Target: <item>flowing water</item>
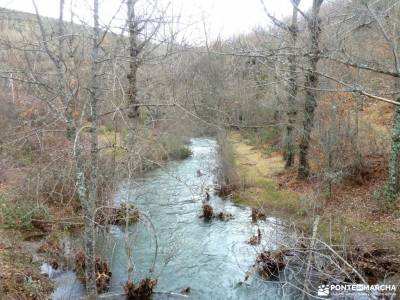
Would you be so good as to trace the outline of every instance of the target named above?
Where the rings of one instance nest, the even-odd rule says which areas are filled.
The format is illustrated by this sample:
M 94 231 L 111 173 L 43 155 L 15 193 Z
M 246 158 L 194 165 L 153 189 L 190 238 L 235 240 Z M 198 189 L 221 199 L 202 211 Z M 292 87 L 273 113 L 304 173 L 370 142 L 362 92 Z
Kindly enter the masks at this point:
M 157 277 L 159 281 L 154 299 L 165 299 L 169 297 L 165 292 L 180 292 L 183 288 L 190 287 L 189 299 L 273 299 L 290 298 L 277 282 L 264 282 L 255 276 L 243 283 L 245 277 L 254 262 L 256 254 L 261 248 L 274 249 L 283 242 L 285 234 L 277 219 L 271 218 L 253 225 L 250 216 L 251 212 L 249 208 L 235 205 L 231 201 L 221 199 L 213 194 L 212 188 L 216 182 L 216 170 L 218 163 L 217 144 L 214 139 L 196 138 L 191 141 L 192 156 L 186 160 L 170 162 L 164 167 L 148 173 L 144 178 L 133 183 L 124 183 L 115 197 L 116 202 L 130 201 L 142 211 L 151 222 L 145 220 L 128 228 L 113 226 L 108 234 L 98 240 L 98 246 L 109 259 L 112 270 L 111 292 L 122 291 L 122 287 L 127 278 L 128 260 L 126 249 L 127 244 L 133 246 L 134 272 L 135 281 L 148 275 L 155 261 L 154 271 L 151 277 Z M 53 299 L 76 299 L 84 293 L 82 285 L 77 281 L 73 272 L 57 272 L 50 270 L 57 287 L 53 295 Z M 209 190 L 210 198 L 209 202 L 214 207 L 214 211 L 224 211 L 232 214 L 234 218 L 228 221 L 213 220 L 208 223 L 200 217 L 205 190 Z M 262 230 L 262 245 L 255 248 L 245 242 L 256 233 L 258 227 Z M 155 260 L 155 249 L 158 255 Z

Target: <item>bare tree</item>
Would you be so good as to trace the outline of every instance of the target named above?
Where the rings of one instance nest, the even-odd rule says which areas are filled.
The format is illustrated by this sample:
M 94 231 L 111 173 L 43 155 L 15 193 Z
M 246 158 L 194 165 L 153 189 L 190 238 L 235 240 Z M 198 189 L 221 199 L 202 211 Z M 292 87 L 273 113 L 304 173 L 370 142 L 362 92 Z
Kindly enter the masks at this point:
M 399 95 L 400 85 L 399 81 L 400 75 L 400 65 L 398 41 L 399 30 L 397 24 L 399 13 L 399 6 L 397 1 L 378 1 L 374 2 L 361 0 L 363 1 L 350 1 L 347 6 L 348 11 L 343 20 L 340 21 L 340 26 L 338 30 L 338 35 L 341 35 L 336 43 L 338 46 L 334 49 L 326 49 L 324 53 L 320 53 L 321 58 L 338 64 L 357 69 L 363 72 L 392 79 L 393 83 L 392 92 L 386 94 L 393 95 L 394 100 L 389 99 L 381 96 L 377 96 L 378 90 L 370 91 L 355 82 L 345 82 L 332 76 L 325 76 L 346 87 L 350 92 L 354 92 L 372 99 L 392 104 L 394 113 L 392 126 L 391 141 L 392 145 L 389 163 L 387 184 L 384 188 L 382 196 L 391 202 L 395 200 L 400 190 L 400 109 L 399 105 L 400 101 Z M 370 34 L 375 40 L 373 44 L 374 48 L 368 48 L 369 51 L 360 51 L 360 53 L 355 53 L 346 47 L 346 43 L 350 33 L 353 34 L 353 38 L 358 34 L 364 34 L 362 42 L 367 48 L 365 35 Z M 384 45 L 385 49 L 383 55 L 379 51 L 383 52 L 378 45 Z
M 138 92 L 137 81 L 137 75 L 139 68 L 143 63 L 145 58 L 152 52 L 151 50 L 146 52 L 146 47 L 154 48 L 154 45 L 150 45 L 154 37 L 155 38 L 163 22 L 163 12 L 160 13 L 160 17 L 156 14 L 158 13 L 157 1 L 151 4 L 151 7 L 149 7 L 150 13 L 143 15 L 139 14 L 138 9 L 139 0 L 126 0 L 127 10 L 127 17 L 128 37 L 129 43 L 128 47 L 129 67 L 129 71 L 127 75 L 128 83 L 128 89 L 127 93 L 129 110 L 128 111 L 128 117 L 131 121 L 131 126 L 136 127 L 137 118 L 139 117 Z
M 290 35 L 291 49 L 291 53 L 288 57 L 289 66 L 288 91 L 288 97 L 287 101 L 288 105 L 287 116 L 288 120 L 288 124 L 286 127 L 286 140 L 285 151 L 286 167 L 292 167 L 294 163 L 295 159 L 295 147 L 294 126 L 295 122 L 296 124 L 297 114 L 296 100 L 297 92 L 297 60 L 295 51 L 296 51 L 298 31 L 297 18 L 298 14 L 297 10 L 297 6 L 300 4 L 300 0 L 292 0 L 293 10 L 291 26 L 288 27 Z
M 306 17 L 307 25 L 310 37 L 309 46 L 309 65 L 306 74 L 305 82 L 306 88 L 306 93 L 304 110 L 303 131 L 301 134 L 299 146 L 300 151 L 299 154 L 299 161 L 298 176 L 301 178 L 308 178 L 310 171 L 309 161 L 308 158 L 310 145 L 311 133 L 314 121 L 314 113 L 317 106 L 317 95 L 318 81 L 317 66 L 319 59 L 320 46 L 321 20 L 319 14 L 322 3 L 323 5 L 323 0 L 314 0 L 311 11 L 311 15 Z
M 289 168 L 293 166 L 295 161 L 296 146 L 295 127 L 297 119 L 297 101 L 296 101 L 298 89 L 297 78 L 297 66 L 298 62 L 297 41 L 299 32 L 298 23 L 298 7 L 301 1 L 302 0 L 294 0 L 291 2 L 293 7 L 290 26 L 272 16 L 268 11 L 263 0 L 261 0 L 264 10 L 275 26 L 285 31 L 289 35 L 288 44 L 289 53 L 287 53 L 287 58 L 288 66 L 286 91 L 287 95 L 286 106 L 287 104 L 286 112 L 287 120 L 287 124 L 285 127 L 285 136 L 283 154 L 285 162 L 285 167 Z
M 91 120 L 90 131 L 91 135 L 90 142 L 90 177 L 88 181 L 88 196 L 87 200 L 84 204 L 85 232 L 85 263 L 86 285 L 87 295 L 89 299 L 96 299 L 97 290 L 96 285 L 95 240 L 95 210 L 98 190 L 97 185 L 98 161 L 98 115 L 100 63 L 99 60 L 100 38 L 99 15 L 99 0 L 94 0 L 93 5 L 94 9 L 93 14 L 93 20 L 94 24 L 93 29 L 93 35 L 91 61 L 91 70 L 90 99 L 90 122 Z
M 135 6 L 138 1 L 136 0 L 127 0 L 127 5 L 128 13 L 127 17 L 129 37 L 129 55 L 130 59 L 129 68 L 129 72 L 127 76 L 129 88 L 127 93 L 129 105 L 131 106 L 128 113 L 128 117 L 134 121 L 138 116 L 138 112 L 139 108 L 136 104 L 137 104 L 137 73 L 139 66 L 139 55 L 145 44 L 138 42 L 138 36 L 141 30 L 144 30 L 143 24 L 138 24 L 137 19 L 135 12 Z

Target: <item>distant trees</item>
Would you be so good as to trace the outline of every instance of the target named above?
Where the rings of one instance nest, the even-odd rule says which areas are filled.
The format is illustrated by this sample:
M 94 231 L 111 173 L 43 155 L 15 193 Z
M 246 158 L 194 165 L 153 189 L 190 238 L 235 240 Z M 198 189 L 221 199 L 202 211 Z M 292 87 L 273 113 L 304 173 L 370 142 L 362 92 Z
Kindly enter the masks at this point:
M 139 69 L 146 59 L 151 59 L 150 56 L 155 54 L 158 47 L 168 41 L 172 36 L 167 37 L 160 34 L 160 28 L 167 25 L 170 21 L 166 14 L 167 5 L 164 7 L 160 7 L 157 1 L 126 0 L 127 14 L 128 49 L 129 71 L 127 75 L 128 85 L 127 93 L 128 101 L 128 117 L 130 120 L 132 128 L 136 127 L 139 115 L 139 110 L 137 78 Z
M 208 61 L 207 66 L 216 74 L 224 74 L 228 64 L 234 66 L 237 71 L 221 78 L 217 87 L 210 85 L 207 90 L 213 94 L 209 96 L 222 98 L 222 105 L 217 108 L 222 113 L 226 113 L 225 123 L 233 117 L 232 107 L 235 106 L 235 116 L 240 116 L 240 121 L 236 124 L 238 128 L 245 128 L 247 124 L 243 120 L 244 112 L 257 110 L 257 105 L 261 105 L 265 111 L 274 111 L 274 119 L 270 118 L 271 114 L 265 114 L 267 124 L 275 122 L 277 127 L 283 128 L 282 150 L 287 167 L 293 167 L 298 152 L 298 178 L 307 179 L 311 175 L 310 158 L 314 145 L 324 142 L 320 139 L 313 144 L 313 137 L 319 138 L 313 130 L 316 117 L 326 116 L 327 112 L 322 113 L 318 108 L 319 102 L 337 98 L 341 106 L 340 97 L 347 95 L 355 101 L 357 108 L 354 114 L 350 109 L 346 115 L 349 120 L 342 120 L 342 116 L 334 116 L 335 112 L 340 114 L 340 109 L 332 102 L 329 115 L 335 124 L 328 125 L 328 119 L 318 123 L 333 129 L 329 134 L 344 134 L 343 124 L 353 124 L 351 119 L 356 117 L 357 135 L 360 124 L 358 103 L 362 97 L 392 104 L 394 113 L 387 184 L 382 192 L 393 201 L 397 197 L 400 187 L 400 110 L 398 105 L 399 73 L 398 30 L 395 21 L 399 15 L 398 2 L 389 0 L 376 2 L 351 0 L 339 1 L 333 6 L 322 0 L 314 0 L 308 13 L 299 8 L 300 1 L 292 1 L 293 11 L 291 18 L 279 20 L 267 12 L 268 5 L 263 6 L 273 25 L 270 29 L 238 37 L 229 41 L 218 41 L 218 47 L 207 47 L 208 57 L 198 55 L 202 67 L 204 59 Z M 346 142 L 338 136 L 331 136 L 328 142 L 337 141 L 335 145 L 331 145 L 330 153 L 322 153 L 326 158 L 326 173 L 332 173 L 326 177 L 345 177 L 366 167 L 360 153 L 360 143 L 365 142 L 358 136 L 355 147 L 359 153 L 357 160 L 349 158 L 346 146 L 337 144 Z M 247 92 L 246 96 L 234 101 L 224 101 L 228 91 L 220 86 L 228 87 L 230 82 L 236 81 L 244 85 L 262 87 L 262 96 L 259 89 L 253 94 Z M 284 118 L 276 118 L 279 109 L 266 99 L 277 98 L 276 91 L 281 91 L 279 97 L 286 99 L 283 111 Z M 196 78 L 206 77 L 214 83 L 213 75 L 201 67 L 197 69 Z M 343 165 L 342 169 L 333 171 L 332 157 L 342 162 L 334 162 Z M 197 80 L 195 88 L 206 87 L 206 81 Z M 393 85 L 390 87 L 384 83 L 387 78 L 393 78 Z M 195 102 L 194 106 L 197 110 L 199 102 Z M 257 78 L 250 76 L 249 69 Z M 259 110 L 252 115 L 262 114 Z M 297 75 L 303 73 L 304 77 Z
M 393 25 L 400 14 L 398 2 L 394 1 L 345 1 L 339 2 L 337 8 L 342 9 L 343 15 L 338 14 L 328 7 L 321 18 L 320 13 L 323 1 L 317 0 L 313 4 L 309 14 L 301 11 L 296 2 L 291 1 L 303 18 L 308 30 L 308 43 L 307 51 L 296 51 L 296 56 L 300 61 L 299 68 L 305 72 L 304 89 L 305 96 L 304 100 L 303 119 L 299 137 L 299 158 L 298 177 L 305 179 L 310 175 L 309 154 L 312 131 L 319 94 L 325 90 L 329 92 L 340 91 L 340 86 L 348 92 L 363 95 L 374 100 L 393 104 L 394 113 L 391 140 L 392 145 L 389 163 L 387 185 L 380 190 L 381 195 L 391 201 L 396 199 L 400 190 L 400 112 L 398 94 L 400 88 L 399 79 L 400 63 L 397 36 L 399 35 L 398 26 Z M 362 86 L 359 81 L 359 77 L 347 76 L 343 77 L 326 67 L 335 65 L 339 68 L 348 67 L 358 70 L 358 74 L 365 78 L 376 76 L 390 76 L 394 81 L 390 92 L 387 86 L 374 87 Z M 321 45 L 321 23 L 326 16 L 335 21 L 330 24 L 336 29 L 336 33 L 330 29 L 332 34 L 323 40 L 325 44 Z M 359 38 L 364 39 L 364 44 L 367 51 L 353 47 Z M 323 78 L 325 86 L 334 83 L 335 88 L 322 88 L 319 84 L 318 76 Z M 394 101 L 379 94 L 394 95 Z M 322 59 L 324 64 L 324 68 L 317 68 L 318 63 Z M 375 39 L 375 43 L 370 44 L 371 38 Z M 280 26 L 280 22 L 274 21 L 274 24 Z M 289 83 L 293 76 L 288 76 Z M 289 107 L 286 112 L 291 115 Z M 288 161 L 286 156 L 286 164 L 291 165 Z M 289 62 L 292 58 L 288 54 Z M 288 123 L 292 123 L 288 117 Z M 287 151 L 287 145 L 283 150 Z
M 353 69 L 367 78 L 380 78 L 391 79 L 392 84 L 371 87 L 367 85 L 362 85 L 352 77 L 352 81 L 334 78 L 334 80 L 344 86 L 349 90 L 377 101 L 387 102 L 393 104 L 393 121 L 392 125 L 390 158 L 388 166 L 388 180 L 386 185 L 377 191 L 377 197 L 392 204 L 399 195 L 400 187 L 400 127 L 399 86 L 400 70 L 398 39 L 400 32 L 396 24 L 400 13 L 399 3 L 395 1 L 357 1 L 353 0 L 343 2 L 344 15 L 342 19 L 338 18 L 341 26 L 337 33 L 337 49 L 328 49 L 320 54 L 321 58 L 335 64 Z M 352 47 L 352 42 L 362 39 L 360 45 L 365 47 L 361 49 Z M 384 95 L 393 95 L 393 100 Z M 358 16 L 349 19 L 348 16 Z
M 283 86 L 286 86 L 286 119 L 287 123 L 285 127 L 285 133 L 283 149 L 283 154 L 286 168 L 294 167 L 293 166 L 295 162 L 296 148 L 296 125 L 298 110 L 297 91 L 298 93 L 298 74 L 297 76 L 298 68 L 298 41 L 297 41 L 299 33 L 298 18 L 299 5 L 302 0 L 293 0 L 292 3 L 293 8 L 291 20 L 289 25 L 277 19 L 269 13 L 267 8 L 263 0 L 261 0 L 261 4 L 262 4 L 266 13 L 275 26 L 281 29 L 288 36 L 286 41 L 285 37 L 282 36 L 283 44 L 287 44 L 286 46 L 288 50 L 287 56 L 288 72 L 284 79 L 287 83 Z
M 299 7 L 300 1 L 296 0 L 292 1 L 293 11 L 290 25 L 287 25 L 283 22 L 270 15 L 263 1 L 261 0 L 268 17 L 272 20 L 273 24 L 289 35 L 287 49 L 288 47 L 287 59 L 288 69 L 286 82 L 287 104 L 286 108 L 287 122 L 285 129 L 285 134 L 283 150 L 286 168 L 292 167 L 295 161 L 296 147 L 296 137 L 295 132 L 299 130 L 299 159 L 298 176 L 303 179 L 308 178 L 310 171 L 308 159 L 310 145 L 311 133 L 314 121 L 314 114 L 317 103 L 317 96 L 318 80 L 317 65 L 320 58 L 320 44 L 321 22 L 319 12 L 324 0 L 313 1 L 312 9 L 309 14 L 302 12 Z M 304 115 L 301 129 L 296 130 L 298 110 L 298 78 L 297 74 L 299 62 L 304 65 L 300 68 L 305 72 L 305 97 L 303 115 Z M 298 23 L 298 14 L 301 13 L 308 30 L 306 48 L 307 53 L 300 51 L 297 42 L 299 32 Z M 285 62 L 278 60 L 280 64 L 285 64 Z M 278 51 L 281 56 L 283 51 Z M 285 40 L 283 36 L 281 40 Z
M 129 106 L 130 106 L 128 114 L 128 117 L 134 121 L 138 117 L 139 107 L 137 101 L 137 72 L 139 67 L 140 61 L 139 56 L 142 49 L 143 51 L 144 41 L 139 48 L 138 42 L 139 44 L 138 37 L 139 33 L 145 29 L 145 24 L 138 24 L 135 13 L 135 6 L 138 1 L 136 0 L 127 0 L 127 18 L 129 38 L 129 55 L 130 59 L 129 66 L 129 72 L 127 76 L 129 86 L 127 94 Z
M 365 65 L 358 63 L 353 63 L 354 66 L 361 69 L 366 68 L 381 74 L 390 73 L 393 78 L 394 98 L 397 103 L 394 106 L 394 113 L 391 139 L 392 145 L 389 165 L 388 180 L 387 187 L 384 188 L 383 195 L 389 202 L 393 202 L 398 197 L 400 190 L 400 93 L 400 54 L 398 37 L 400 34 L 400 30 L 397 25 L 397 21 L 400 15 L 400 10 L 399 3 L 395 1 L 387 1 L 383 3 L 371 3 L 368 1 L 361 1 L 371 21 L 383 38 L 384 43 L 388 47 L 392 62 L 392 67 L 383 69 L 372 67 L 370 61 Z

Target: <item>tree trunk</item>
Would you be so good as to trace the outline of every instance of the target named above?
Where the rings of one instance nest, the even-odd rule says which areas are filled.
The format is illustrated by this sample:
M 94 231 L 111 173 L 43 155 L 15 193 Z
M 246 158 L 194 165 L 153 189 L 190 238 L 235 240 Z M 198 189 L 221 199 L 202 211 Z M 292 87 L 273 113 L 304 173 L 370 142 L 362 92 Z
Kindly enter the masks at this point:
M 389 163 L 389 168 L 388 189 L 389 195 L 391 199 L 390 200 L 394 201 L 399 192 L 400 188 L 399 184 L 400 182 L 400 121 L 400 106 L 396 105 L 394 114 L 392 132 L 392 144 L 391 155 Z M 400 79 L 396 79 L 395 85 L 395 89 L 398 91 L 400 88 Z M 400 102 L 400 95 L 398 95 L 396 99 L 397 102 Z
M 128 117 L 131 121 L 130 125 L 134 128 L 136 127 L 137 119 L 139 116 L 139 109 L 137 99 L 137 73 L 139 66 L 139 62 L 138 58 L 139 52 L 137 36 L 138 29 L 135 20 L 135 6 L 136 0 L 127 0 L 128 20 L 129 44 L 129 58 L 130 56 L 129 72 L 127 76 L 128 82 L 128 91 L 127 93 L 129 110 L 128 108 Z
M 280 123 L 280 122 L 282 119 L 282 101 L 280 96 L 280 92 L 281 92 L 278 85 L 276 84 L 275 84 L 273 89 L 273 93 L 275 100 L 275 108 L 273 118 L 275 123 Z M 275 64 L 274 67 L 274 76 L 273 74 L 274 80 L 275 82 L 279 82 L 278 70 L 277 69 L 277 64 Z M 283 154 L 286 155 L 286 153 Z M 287 159 L 285 158 L 284 158 L 285 160 Z
M 96 299 L 97 295 L 96 282 L 95 257 L 95 229 L 94 218 L 97 194 L 97 182 L 98 160 L 98 114 L 97 109 L 99 98 L 99 42 L 100 38 L 99 19 L 99 5 L 98 0 L 94 0 L 94 24 L 93 31 L 92 62 L 91 77 L 90 100 L 90 116 L 91 126 L 90 131 L 91 135 L 90 142 L 90 176 L 87 184 L 88 186 L 88 196 L 86 205 L 84 206 L 85 222 L 85 274 L 87 295 L 88 299 Z
M 308 158 L 312 128 L 314 123 L 314 113 L 317 106 L 317 99 L 316 90 L 318 86 L 318 76 L 316 72 L 318 60 L 319 60 L 319 45 L 321 29 L 320 24 L 319 11 L 322 4 L 323 0 L 314 0 L 312 10 L 311 17 L 308 21 L 308 26 L 310 37 L 310 50 L 309 67 L 306 73 L 306 91 L 303 126 L 303 131 L 301 135 L 299 147 L 299 161 L 298 178 L 304 179 L 308 177 L 310 173 L 310 168 Z
M 288 123 L 286 127 L 286 137 L 285 154 L 284 156 L 286 161 L 285 166 L 287 168 L 292 167 L 294 163 L 295 159 L 295 147 L 294 126 L 296 121 L 297 113 L 296 103 L 297 91 L 297 61 L 295 52 L 296 50 L 298 30 L 297 18 L 298 14 L 296 7 L 300 2 L 300 0 L 294 0 L 293 7 L 292 23 L 289 29 L 290 36 L 291 40 L 291 49 L 292 53 L 288 56 L 289 68 L 289 74 L 288 95 L 287 102 L 288 106 L 287 113 Z
M 85 227 L 84 236 L 85 234 L 84 240 L 85 239 L 84 245 L 85 253 L 85 277 L 87 298 L 91 300 L 93 299 L 97 299 L 96 275 L 95 264 L 95 236 L 94 217 L 94 213 L 90 214 L 87 212 L 85 212 L 85 221 L 84 223 Z M 94 206 L 90 205 L 86 209 L 94 211 Z

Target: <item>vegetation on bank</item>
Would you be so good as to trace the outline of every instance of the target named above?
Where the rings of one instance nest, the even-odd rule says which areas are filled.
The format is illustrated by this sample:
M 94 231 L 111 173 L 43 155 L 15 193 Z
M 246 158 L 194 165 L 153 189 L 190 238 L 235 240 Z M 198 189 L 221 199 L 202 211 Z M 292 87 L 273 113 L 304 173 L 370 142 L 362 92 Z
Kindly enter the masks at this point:
M 324 192 L 323 183 L 315 180 L 306 182 L 297 179 L 292 170 L 285 169 L 282 155 L 276 151 L 276 140 L 268 129 L 254 131 L 240 132 L 230 132 L 227 139 L 230 157 L 225 159 L 231 161 L 235 167 L 226 174 L 235 174 L 233 178 L 237 187 L 232 194 L 232 199 L 237 202 L 259 208 L 266 214 L 272 216 L 279 216 L 292 223 L 301 230 L 310 231 L 316 214 L 320 216 L 318 233 L 326 242 L 338 244 L 369 245 L 377 245 L 400 254 L 400 231 L 396 230 L 400 224 L 395 212 L 382 210 L 372 192 L 383 183 L 385 179 L 367 181 L 361 185 L 355 185 L 351 182 L 345 181 L 335 184 L 332 188 L 331 194 Z
M 59 266 L 67 259 L 60 248 L 61 240 L 77 228 L 82 228 L 84 223 L 81 206 L 77 198 L 73 168 L 68 155 L 63 150 L 66 140 L 62 137 L 43 136 L 42 147 L 51 147 L 53 151 L 62 153 L 65 160 L 56 160 L 50 155 L 40 155 L 37 141 L 29 138 L 23 147 L 4 150 L 13 154 L 11 159 L 5 161 L 4 169 L 6 173 L 0 175 L 0 269 L 0 295 L 6 295 L 7 299 L 47 299 L 52 291 L 53 286 L 48 277 L 40 273 L 40 265 L 44 260 Z M 136 222 L 140 216 L 138 210 L 131 206 L 114 207 L 110 197 L 117 183 L 127 175 L 125 171 L 113 174 L 127 159 L 127 153 L 122 145 L 128 134 L 123 130 L 118 131 L 105 127 L 100 130 L 100 160 L 103 166 L 98 178 L 101 188 L 101 194 L 98 198 L 98 206 L 107 205 L 97 211 L 96 220 L 98 224 L 111 224 L 124 225 L 127 220 L 131 223 Z M 156 130 L 141 132 L 144 136 L 139 145 L 143 154 L 143 165 L 136 168 L 134 176 L 139 176 L 144 172 L 158 167 L 169 160 L 184 159 L 192 155 L 186 139 L 182 136 L 178 136 L 172 131 L 159 136 Z M 40 178 L 29 175 L 45 168 L 46 172 Z M 74 268 L 73 258 L 68 258 L 67 267 Z M 18 257 L 13 261 L 14 251 L 18 251 Z M 33 263 L 34 257 L 39 261 Z
M 180 136 L 175 132 L 165 132 L 162 134 L 157 134 L 157 130 L 143 129 L 141 133 L 141 139 L 140 146 L 143 153 L 143 163 L 142 170 L 148 170 L 153 168 L 164 161 L 173 160 L 179 160 L 188 158 L 192 153 L 188 146 L 189 140 L 184 135 Z M 105 149 L 104 155 L 110 158 L 114 156 L 116 160 L 121 161 L 126 158 L 128 151 L 123 145 L 125 144 L 128 138 L 128 131 L 124 130 L 116 130 L 112 128 L 104 128 L 99 136 L 100 142 Z
M 0 194 L 0 205 L 1 219 L 0 228 L 7 229 L 28 230 L 32 230 L 37 225 L 37 221 L 49 221 L 51 217 L 48 206 L 43 205 L 39 204 L 39 205 L 32 203 L 23 201 L 19 201 L 16 203 L 7 201 L 5 195 Z
M 276 181 L 275 177 L 284 170 L 284 163 L 280 154 L 272 150 L 268 147 L 263 147 L 263 142 L 270 139 L 269 134 L 263 131 L 261 135 L 251 135 L 248 133 L 243 136 L 236 132 L 230 134 L 228 141 L 231 145 L 233 158 L 229 159 L 232 161 L 240 180 L 238 186 L 233 195 L 233 199 L 241 203 L 253 206 L 263 206 L 269 213 L 286 211 L 289 213 L 297 213 L 300 209 L 299 197 L 296 193 L 279 189 L 278 183 Z
M 34 256 L 37 249 L 38 244 L 23 240 L 22 233 L 18 230 L 10 230 L 0 229 L 0 234 L 1 238 L 0 245 L 0 298 L 5 300 L 22 299 L 27 299 L 40 300 L 48 298 L 53 289 L 53 284 L 46 275 L 41 274 L 40 267 L 41 263 L 35 260 Z

